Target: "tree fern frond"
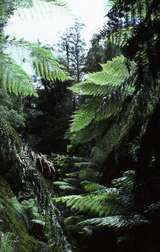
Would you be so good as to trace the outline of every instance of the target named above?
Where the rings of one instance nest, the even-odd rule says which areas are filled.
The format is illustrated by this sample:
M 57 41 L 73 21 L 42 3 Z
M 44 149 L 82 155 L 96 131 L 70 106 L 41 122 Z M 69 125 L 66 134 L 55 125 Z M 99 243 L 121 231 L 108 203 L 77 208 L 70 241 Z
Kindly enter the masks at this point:
M 106 129 L 106 120 L 98 122 L 96 124 L 92 124 L 77 132 L 73 133 L 70 132 L 69 137 L 72 143 L 74 143 L 74 145 L 83 144 L 89 142 L 90 142 L 95 139 L 99 137 Z
M 96 192 L 84 195 L 68 196 L 61 197 L 57 198 L 53 198 L 56 203 L 64 204 L 68 207 L 73 211 L 77 211 L 81 213 L 87 213 L 93 215 L 103 216 L 110 215 L 114 215 L 120 212 L 121 212 L 122 208 L 123 208 L 119 200 L 119 191 L 113 188 L 109 188 L 111 189 L 100 190 L 96 191 Z
M 105 64 L 101 64 L 102 68 L 102 71 L 100 72 L 89 74 L 87 77 L 88 82 L 95 83 L 93 84 L 100 85 L 111 85 L 118 86 L 122 84 L 125 80 L 125 79 L 129 77 L 129 72 L 127 68 L 126 62 L 126 58 L 123 56 L 118 56 L 112 59 L 114 60 L 110 61 L 109 61 Z
M 135 90 L 133 85 L 126 85 L 128 84 L 124 82 L 124 85 L 120 85 L 118 88 L 117 86 L 113 84 L 114 85 L 98 85 L 91 83 L 85 82 L 85 81 L 79 84 L 76 84 L 70 88 L 69 89 L 76 93 L 80 95 L 83 95 L 97 97 L 104 97 L 109 96 L 107 97 L 112 97 L 112 95 L 116 93 L 117 94 L 131 95 L 134 91 Z
M 111 102 L 108 101 L 108 103 L 103 101 L 98 100 L 100 101 L 96 103 L 92 102 L 88 104 L 88 105 L 81 108 L 80 110 L 76 111 L 72 117 L 72 121 L 70 129 L 72 134 L 73 133 L 74 133 L 84 129 L 85 128 L 90 124 L 93 122 L 94 123 L 96 123 L 100 121 L 105 120 L 111 117 L 112 116 L 114 116 L 120 111 L 121 107 L 121 101 L 115 101 L 115 103 Z
M 36 95 L 32 82 L 32 80 L 24 71 L 20 66 L 16 64 L 16 62 L 7 55 L 1 53 L 0 62 L 0 84 L 1 84 L 3 88 L 7 89 L 10 93 L 14 93 L 16 95 L 29 96 Z
M 72 117 L 72 121 L 70 129 L 71 133 L 79 132 L 79 131 L 84 129 L 93 122 L 94 123 L 96 123 L 102 120 L 105 120 L 111 117 L 111 116 L 115 116 L 120 110 L 121 109 L 122 101 L 117 99 L 111 101 L 107 101 L 98 99 L 99 100 L 92 101 L 77 111 L 76 110 L 74 114 Z
M 133 36 L 134 32 L 134 27 L 132 26 L 130 27 L 126 27 L 119 29 L 116 31 L 110 34 L 108 39 L 107 40 L 112 43 L 120 47 L 124 47 L 128 42 L 129 39 Z
M 112 127 L 109 128 L 106 132 L 102 139 L 98 142 L 95 148 L 93 149 L 92 154 L 92 161 L 101 164 L 106 160 L 111 152 L 115 146 L 118 146 L 127 135 L 128 135 L 129 131 L 138 125 L 143 125 L 142 122 L 147 122 L 149 116 L 152 114 L 158 99 L 157 95 L 159 92 L 159 86 L 157 86 L 154 91 L 152 88 L 151 88 L 146 95 L 146 97 L 144 97 L 144 90 L 139 91 L 132 97 L 131 101 L 126 108 L 125 107 L 124 113 L 120 114 L 117 125 L 117 121 L 113 122 Z M 144 113 L 139 113 L 139 109 L 142 105 L 143 103 Z
M 127 61 L 125 57 L 123 56 L 117 56 L 112 61 L 108 61 L 106 64 L 101 64 L 102 68 L 102 71 L 95 73 L 88 74 L 85 81 L 80 83 L 81 84 L 76 84 L 69 88 L 69 89 L 78 94 L 81 95 L 102 96 L 109 95 L 113 92 L 118 88 L 122 86 L 122 84 L 126 82 L 134 72 L 135 70 L 135 64 L 132 62 L 128 62 L 130 66 L 130 70 L 127 66 Z M 127 84 L 130 85 L 130 83 Z
M 114 116 L 120 112 L 122 108 L 124 100 L 129 96 L 132 95 L 135 89 L 133 84 L 130 84 L 131 80 L 133 77 L 136 68 L 134 63 L 130 61 L 130 70 L 127 66 L 125 57 L 121 56 L 117 56 L 112 61 L 108 61 L 106 64 L 102 64 L 102 71 L 100 72 L 90 74 L 87 76 L 87 80 L 79 84 L 76 84 L 72 87 L 70 89 L 80 95 L 84 95 L 89 97 L 87 105 L 83 106 L 80 110 L 76 111 L 72 117 L 72 121 L 70 129 L 71 133 L 78 132 L 84 129 L 92 124 L 96 125 L 100 121 L 108 119 Z M 71 138 L 74 139 L 74 137 L 72 134 Z
M 125 9 L 125 13 L 127 17 L 129 20 L 134 18 L 135 19 L 141 19 L 146 17 L 147 11 L 147 10 L 149 6 L 150 1 L 143 0 L 139 1 L 140 0 L 136 0 L 133 2 L 127 2 L 123 1 L 123 4 L 121 0 L 110 0 L 108 1 L 112 4 L 113 8 L 119 9 L 120 11 L 124 8 Z
M 92 102 L 90 103 L 86 106 L 83 107 L 77 111 L 76 111 L 72 117 L 71 129 L 71 133 L 76 132 L 81 130 L 90 124 L 95 117 L 95 112 L 97 108 L 97 106 L 96 102 Z
M 82 228 L 82 227 L 89 226 L 94 226 L 97 228 L 105 227 L 106 228 L 117 228 L 115 229 L 122 228 L 131 228 L 137 226 L 143 225 L 145 224 L 149 224 L 150 222 L 142 216 L 137 214 L 133 216 L 122 216 L 122 215 L 103 217 L 105 218 L 98 218 L 88 219 L 84 221 L 78 223 L 78 226 Z
M 42 48 L 38 46 L 32 46 L 32 49 L 33 63 L 36 73 L 38 76 L 49 81 L 54 81 L 58 80 L 61 81 L 65 81 L 71 79 L 69 76 L 69 75 L 65 70 L 63 66 L 59 64 L 57 60 L 54 58 L 52 52 L 44 48 Z
M 36 75 L 37 75 L 41 78 L 50 81 L 65 81 L 70 80 L 72 79 L 67 72 L 63 65 L 60 64 L 56 59 L 53 54 L 51 50 L 40 46 L 39 44 L 35 43 L 29 43 L 23 40 L 19 40 L 13 39 L 8 41 L 8 45 L 18 47 L 24 48 L 28 50 L 31 55 L 31 62 L 32 60 L 33 67 L 35 70 Z

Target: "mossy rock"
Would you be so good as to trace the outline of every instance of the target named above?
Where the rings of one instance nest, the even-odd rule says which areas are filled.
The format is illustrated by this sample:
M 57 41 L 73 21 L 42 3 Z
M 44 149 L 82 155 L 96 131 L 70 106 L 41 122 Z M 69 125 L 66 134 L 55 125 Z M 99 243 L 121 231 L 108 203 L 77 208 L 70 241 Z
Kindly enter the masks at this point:
M 20 203 L 16 200 L 15 195 L 14 195 L 6 181 L 1 178 L 0 179 L 0 252 L 32 252 L 43 251 L 47 252 L 52 251 L 46 244 L 38 240 L 30 234 L 28 230 L 27 231 L 27 226 L 25 221 L 25 217 L 22 211 L 22 207 Z

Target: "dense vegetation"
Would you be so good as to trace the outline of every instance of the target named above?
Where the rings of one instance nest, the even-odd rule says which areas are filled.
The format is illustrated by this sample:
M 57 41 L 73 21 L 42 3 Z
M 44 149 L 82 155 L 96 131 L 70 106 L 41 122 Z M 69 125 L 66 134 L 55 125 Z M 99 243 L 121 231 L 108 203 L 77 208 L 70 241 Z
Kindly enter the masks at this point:
M 80 252 L 95 251 L 130 252 L 135 251 L 160 252 L 159 232 L 160 212 L 160 147 L 159 139 L 160 131 L 160 96 L 160 0 L 110 0 L 111 8 L 108 14 L 108 21 L 98 34 L 94 34 L 90 49 L 85 57 L 85 45 L 81 36 L 82 24 L 76 22 L 61 39 L 60 47 L 61 55 L 56 59 L 51 49 L 43 47 L 39 44 L 33 44 L 4 36 L 4 28 L 9 18 L 18 7 L 22 5 L 28 8 L 33 5 L 32 1 L 0 0 L 0 7 L 0 156 L 0 252 L 46 251 L 61 252 Z M 33 85 L 33 80 L 9 54 L 6 49 L 11 46 L 27 50 L 32 66 L 35 79 L 40 81 L 40 87 Z M 55 4 L 64 5 L 58 1 L 51 1 Z

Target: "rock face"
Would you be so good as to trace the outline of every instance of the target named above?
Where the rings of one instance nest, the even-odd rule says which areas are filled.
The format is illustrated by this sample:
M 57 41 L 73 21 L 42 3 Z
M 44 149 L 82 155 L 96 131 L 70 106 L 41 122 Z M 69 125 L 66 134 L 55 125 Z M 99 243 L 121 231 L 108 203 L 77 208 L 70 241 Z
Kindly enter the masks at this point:
M 52 196 L 53 191 L 50 187 L 50 182 L 53 181 L 55 171 L 53 166 L 44 155 L 37 154 L 26 148 L 19 149 L 19 151 L 13 150 L 10 156 L 10 167 L 7 172 L 0 176 L 0 252 L 35 252 L 40 251 L 51 252 L 71 252 L 70 246 L 65 237 L 59 221 L 60 217 L 60 214 L 58 210 L 52 202 Z M 9 160 L 4 158 L 2 164 L 8 169 L 5 160 Z

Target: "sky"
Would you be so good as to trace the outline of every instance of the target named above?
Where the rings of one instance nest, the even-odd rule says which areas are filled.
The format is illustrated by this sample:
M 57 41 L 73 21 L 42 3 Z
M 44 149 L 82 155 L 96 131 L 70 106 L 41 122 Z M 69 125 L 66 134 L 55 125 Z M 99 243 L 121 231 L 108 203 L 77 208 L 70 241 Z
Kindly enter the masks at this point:
M 83 34 L 85 40 L 88 45 L 89 41 L 93 37 L 91 36 L 99 30 L 97 29 L 102 27 L 104 22 L 104 17 L 107 12 L 107 8 L 106 4 L 107 0 L 66 0 L 67 4 L 67 7 L 62 7 L 54 6 L 50 3 L 45 3 L 39 2 L 33 7 L 29 9 L 21 9 L 17 10 L 10 20 L 5 30 L 6 34 L 8 34 L 12 37 L 15 37 L 19 39 L 23 38 L 28 41 L 32 42 L 36 42 L 39 40 L 42 44 L 46 44 L 53 45 L 57 43 L 60 37 L 65 31 L 66 29 L 74 24 L 75 19 L 80 19 L 78 20 L 85 24 L 85 28 Z

